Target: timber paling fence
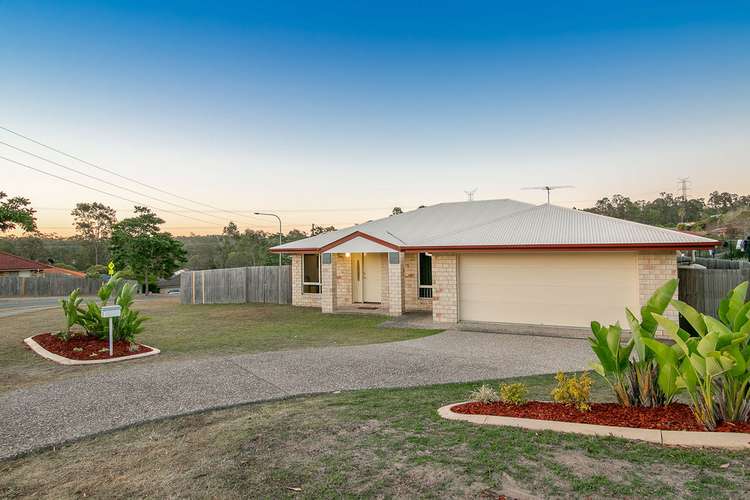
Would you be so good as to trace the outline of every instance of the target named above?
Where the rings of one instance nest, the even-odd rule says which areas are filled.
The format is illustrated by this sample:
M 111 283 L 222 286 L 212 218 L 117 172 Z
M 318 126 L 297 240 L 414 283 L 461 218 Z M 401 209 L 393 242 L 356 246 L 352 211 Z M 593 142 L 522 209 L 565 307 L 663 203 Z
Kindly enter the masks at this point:
M 67 295 L 77 288 L 81 290 L 81 295 L 91 295 L 97 293 L 102 284 L 102 280 L 90 278 L 81 278 L 65 275 L 46 275 L 48 276 L 30 277 L 6 276 L 0 277 L 0 297 L 31 297 L 62 296 Z
M 743 281 L 750 280 L 750 266 L 738 265 L 738 268 L 715 268 L 699 269 L 678 267 L 678 275 L 679 281 L 678 296 L 680 300 L 689 304 L 702 313 L 715 316 L 721 300 L 725 297 L 727 293 Z M 697 262 L 704 266 L 703 262 Z M 739 261 L 727 261 L 731 262 L 741 262 Z
M 281 296 L 281 304 L 290 304 L 292 293 L 291 266 L 259 266 L 182 272 L 181 277 L 180 288 L 181 304 L 216 304 L 239 303 L 279 303 L 279 292 Z M 279 290 L 279 271 L 281 275 L 281 290 Z

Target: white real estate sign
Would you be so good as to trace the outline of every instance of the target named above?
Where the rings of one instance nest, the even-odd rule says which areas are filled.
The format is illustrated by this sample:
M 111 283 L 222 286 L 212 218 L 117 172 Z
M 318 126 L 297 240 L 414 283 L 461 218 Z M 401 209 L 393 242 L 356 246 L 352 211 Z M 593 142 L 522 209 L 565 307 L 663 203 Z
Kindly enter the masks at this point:
M 101 314 L 103 318 L 109 318 L 109 357 L 113 356 L 113 322 L 112 318 L 121 316 L 121 305 L 113 305 L 111 306 L 103 306 L 101 309 Z

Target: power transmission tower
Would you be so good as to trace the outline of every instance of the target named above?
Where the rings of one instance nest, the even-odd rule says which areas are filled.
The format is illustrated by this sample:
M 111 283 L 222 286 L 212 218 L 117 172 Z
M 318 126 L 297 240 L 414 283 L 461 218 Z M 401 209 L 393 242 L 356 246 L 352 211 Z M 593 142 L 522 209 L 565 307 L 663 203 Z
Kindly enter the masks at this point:
M 689 189 L 690 180 L 689 177 L 685 177 L 687 178 L 678 178 L 678 183 L 680 184 L 682 193 L 682 198 L 684 204 L 687 200 L 687 192 Z
M 473 188 L 475 189 L 464 191 L 464 192 L 467 196 L 467 201 L 474 201 L 474 196 L 478 188 Z
M 689 189 L 690 180 L 688 176 L 684 178 L 678 178 L 678 183 L 680 187 L 682 194 L 682 205 L 681 222 L 684 224 L 687 210 L 687 193 Z

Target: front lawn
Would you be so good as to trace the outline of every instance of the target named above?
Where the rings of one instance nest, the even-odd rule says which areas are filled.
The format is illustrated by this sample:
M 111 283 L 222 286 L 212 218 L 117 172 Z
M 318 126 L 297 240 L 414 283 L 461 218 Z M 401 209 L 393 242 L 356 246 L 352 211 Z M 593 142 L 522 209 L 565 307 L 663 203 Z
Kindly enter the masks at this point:
M 196 497 L 207 498 L 250 497 L 273 498 L 284 497 L 327 498 L 343 496 L 360 497 L 531 497 L 644 497 L 747 498 L 750 493 L 750 452 L 670 448 L 612 438 L 600 438 L 477 425 L 440 419 L 435 410 L 445 404 L 466 399 L 468 391 L 479 384 L 451 384 L 412 389 L 358 391 L 299 398 L 216 411 L 145 424 L 0 463 L 0 497 Z M 530 398 L 548 398 L 553 381 L 550 375 L 519 379 L 530 386 Z M 594 396 L 597 401 L 609 400 L 609 391 L 597 379 Z
M 41 358 L 26 349 L 22 341 L 26 337 L 40 333 L 59 331 L 63 324 L 63 314 L 59 308 L 0 318 L 0 391 L 51 380 L 60 377 L 80 374 L 82 370 L 120 369 L 136 362 L 160 362 L 186 356 L 205 356 L 269 351 L 313 347 L 369 344 L 411 339 L 433 334 L 437 330 L 395 329 L 377 327 L 388 318 L 382 316 L 349 314 L 328 315 L 314 309 L 268 304 L 180 305 L 177 297 L 153 297 L 138 301 L 134 307 L 150 318 L 145 324 L 146 330 L 138 337 L 137 341 L 160 348 L 163 354 L 141 361 L 132 361 L 105 366 L 80 368 L 61 367 Z

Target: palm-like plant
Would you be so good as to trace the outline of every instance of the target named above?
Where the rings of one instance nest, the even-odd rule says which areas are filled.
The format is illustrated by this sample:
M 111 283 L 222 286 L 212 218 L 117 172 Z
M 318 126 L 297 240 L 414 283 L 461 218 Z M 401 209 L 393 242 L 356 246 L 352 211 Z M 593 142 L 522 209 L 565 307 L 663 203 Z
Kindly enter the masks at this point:
M 630 406 L 632 402 L 629 393 L 626 378 L 630 363 L 629 359 L 634 345 L 632 340 L 623 346 L 621 342 L 622 330 L 619 324 L 603 327 L 600 323 L 593 321 L 590 326 L 594 335 L 588 339 L 592 349 L 600 361 L 591 365 L 592 369 L 604 379 L 614 391 L 619 403 L 625 406 Z
M 80 295 L 80 289 L 74 289 L 67 298 L 61 299 L 61 305 L 65 316 L 66 322 L 65 329 L 58 334 L 62 339 L 67 341 L 70 337 L 70 329 L 79 322 L 79 310 L 82 299 Z
M 661 384 L 658 383 L 659 367 L 654 357 L 654 352 L 647 348 L 646 340 L 653 340 L 659 325 L 654 315 L 662 315 L 667 308 L 677 288 L 678 280 L 673 279 L 666 282 L 654 292 L 647 302 L 641 309 L 641 317 L 640 321 L 629 308 L 625 309 L 627 319 L 630 326 L 634 345 L 634 359 L 630 366 L 629 374 L 631 397 L 635 404 L 643 406 L 660 406 L 666 404 L 667 397 L 661 389 Z

